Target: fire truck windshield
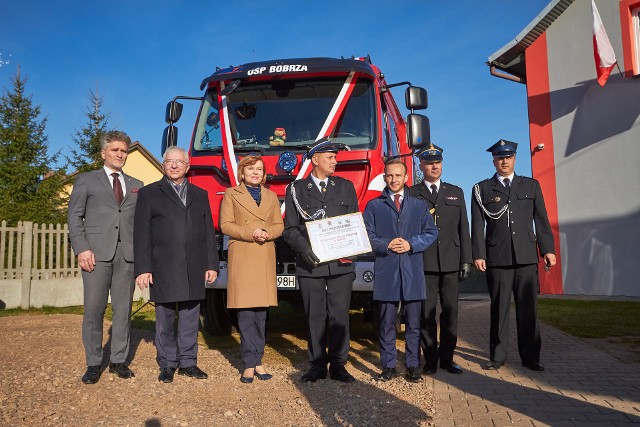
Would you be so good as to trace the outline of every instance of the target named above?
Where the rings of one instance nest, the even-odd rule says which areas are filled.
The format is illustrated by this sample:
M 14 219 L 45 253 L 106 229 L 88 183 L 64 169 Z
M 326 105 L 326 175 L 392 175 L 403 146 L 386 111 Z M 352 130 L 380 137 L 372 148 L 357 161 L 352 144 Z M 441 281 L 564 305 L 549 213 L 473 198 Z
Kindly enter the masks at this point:
M 244 82 L 227 96 L 230 133 L 235 147 L 257 148 L 263 153 L 287 150 L 303 150 L 315 141 L 332 108 L 345 82 L 344 78 L 332 77 L 331 78 L 281 79 L 269 81 Z M 330 136 L 332 141 L 343 144 L 352 149 L 372 149 L 376 142 L 376 120 L 375 93 L 372 81 L 361 77 L 357 82 L 342 115 Z M 215 91 L 209 91 L 200 112 L 193 143 L 194 151 L 206 151 L 221 152 L 224 136 L 221 131 L 220 117 L 223 113 Z

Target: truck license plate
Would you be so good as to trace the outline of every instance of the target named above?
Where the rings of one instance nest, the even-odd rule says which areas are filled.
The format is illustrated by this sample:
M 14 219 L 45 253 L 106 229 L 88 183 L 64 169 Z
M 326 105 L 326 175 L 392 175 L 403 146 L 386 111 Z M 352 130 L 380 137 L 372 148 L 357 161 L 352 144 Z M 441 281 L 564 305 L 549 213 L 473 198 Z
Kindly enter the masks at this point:
M 296 276 L 294 275 L 278 275 L 277 278 L 277 288 L 296 288 Z

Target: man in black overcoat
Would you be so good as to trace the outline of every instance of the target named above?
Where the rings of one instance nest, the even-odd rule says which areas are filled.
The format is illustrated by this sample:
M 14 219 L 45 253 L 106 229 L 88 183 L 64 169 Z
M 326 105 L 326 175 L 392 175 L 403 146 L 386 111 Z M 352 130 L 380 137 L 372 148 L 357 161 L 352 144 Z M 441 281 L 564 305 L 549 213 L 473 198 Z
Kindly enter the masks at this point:
M 505 362 L 508 350 L 510 301 L 513 293 L 516 309 L 518 348 L 523 366 L 535 371 L 543 371 L 544 367 L 540 362 L 541 341 L 537 316 L 538 273 L 537 266 L 539 253 L 548 269 L 556 263 L 553 237 L 540 185 L 535 179 L 516 175 L 514 171 L 517 143 L 501 140 L 487 150 L 492 153 L 496 174 L 491 178 L 476 184 L 472 190 L 472 254 L 476 268 L 485 271 L 491 299 L 490 360 L 486 365 L 486 369 L 499 369 Z
M 468 278 L 471 270 L 471 244 L 466 206 L 463 192 L 461 188 L 441 180 L 442 170 L 443 150 L 439 147 L 432 145 L 419 152 L 420 166 L 424 180 L 411 188 L 411 194 L 424 200 L 433 216 L 438 230 L 438 241 L 423 252 L 425 277 L 427 289 L 427 298 L 423 301 L 422 314 L 422 344 L 425 360 L 424 373 L 433 374 L 437 372 L 438 360 L 441 367 L 451 373 L 458 374 L 462 372 L 461 367 L 453 361 L 453 357 L 457 342 L 459 282 Z M 438 345 L 436 310 L 438 296 L 441 304 L 440 325 L 440 344 Z
M 307 155 L 311 160 L 313 170 L 308 177 L 294 182 L 287 189 L 285 203 L 286 207 L 284 239 L 296 254 L 296 272 L 308 324 L 308 352 L 312 368 L 301 377 L 304 382 L 327 378 L 327 364 L 330 364 L 329 372 L 332 379 L 348 383 L 356 380 L 345 368 L 350 347 L 349 316 L 350 301 L 355 271 L 353 262 L 346 260 L 331 261 L 319 264 L 318 260 L 311 247 L 305 224 L 308 221 L 359 212 L 355 188 L 351 182 L 342 178 L 332 176 L 335 170 L 338 147 L 325 138 L 310 148 Z
M 169 383 L 173 381 L 174 373 L 177 368 L 178 374 L 205 380 L 208 375 L 197 367 L 197 343 L 199 324 L 200 303 L 205 297 L 205 281 L 211 283 L 216 279 L 219 268 L 219 261 L 211 212 L 207 192 L 187 181 L 185 177 L 189 168 L 188 155 L 182 148 L 169 147 L 164 154 L 163 165 L 165 176 L 158 181 L 140 189 L 134 220 L 134 247 L 136 284 L 142 289 L 150 286 L 150 300 L 155 303 L 156 321 L 156 331 L 155 342 L 160 370 L 159 381 Z M 177 340 L 174 331 L 174 321 L 177 310 L 179 314 Z

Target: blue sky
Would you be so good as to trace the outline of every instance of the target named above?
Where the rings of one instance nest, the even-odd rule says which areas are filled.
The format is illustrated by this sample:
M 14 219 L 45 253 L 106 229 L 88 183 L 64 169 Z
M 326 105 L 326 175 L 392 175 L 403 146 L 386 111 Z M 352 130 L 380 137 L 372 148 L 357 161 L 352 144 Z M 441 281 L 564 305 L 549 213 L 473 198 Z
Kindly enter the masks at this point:
M 515 37 L 548 4 L 548 0 L 372 1 L 216 1 L 186 0 L 74 1 L 31 0 L 4 2 L 0 16 L 0 87 L 7 91 L 18 66 L 28 79 L 27 90 L 48 120 L 46 129 L 51 151 L 69 151 L 75 131 L 85 125 L 89 90 L 98 88 L 111 127 L 121 128 L 159 157 L 166 103 L 176 95 L 200 96 L 199 82 L 219 67 L 269 59 L 318 56 L 343 57 L 370 55 L 390 83 L 408 80 L 428 90 L 432 141 L 444 149 L 443 180 L 462 186 L 468 198 L 472 184 L 491 175 L 494 171 L 487 148 L 502 137 L 522 144 L 515 173 L 530 176 L 529 140 L 525 86 L 491 76 L 485 63 L 488 57 Z M 187 108 L 180 122 L 180 145 L 187 148 L 196 112 Z M 398 104 L 404 104 L 403 88 L 393 90 Z

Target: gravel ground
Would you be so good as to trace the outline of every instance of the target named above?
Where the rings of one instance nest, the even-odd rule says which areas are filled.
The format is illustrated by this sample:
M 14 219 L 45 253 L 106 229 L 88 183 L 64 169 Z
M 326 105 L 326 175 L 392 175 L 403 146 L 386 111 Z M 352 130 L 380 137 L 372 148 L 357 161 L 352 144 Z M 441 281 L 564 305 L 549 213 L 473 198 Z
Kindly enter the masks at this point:
M 200 381 L 176 375 L 173 384 L 158 383 L 152 332 L 132 329 L 131 367 L 137 377 L 124 381 L 105 371 L 97 385 L 83 385 L 80 379 L 86 367 L 80 333 L 82 317 L 77 315 L 35 315 L 0 318 L 0 426 L 28 425 L 85 426 L 98 425 L 164 426 L 261 425 L 432 425 L 434 398 L 432 388 L 427 381 L 411 384 L 401 379 L 385 383 L 372 380 L 378 371 L 377 351 L 371 341 L 355 339 L 348 369 L 358 380 L 355 384 L 345 385 L 329 379 L 303 385 L 298 380 L 308 365 L 295 357 L 286 357 L 289 348 L 277 355 L 267 352 L 264 363 L 275 378 L 243 385 L 239 380 L 240 359 L 237 348 L 221 350 L 201 340 L 198 365 L 209 374 L 209 379 Z M 306 353 L 303 341 L 299 340 L 295 353 Z M 105 338 L 109 326 L 105 321 Z

